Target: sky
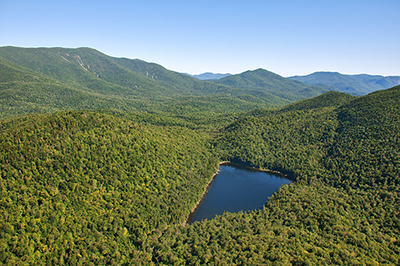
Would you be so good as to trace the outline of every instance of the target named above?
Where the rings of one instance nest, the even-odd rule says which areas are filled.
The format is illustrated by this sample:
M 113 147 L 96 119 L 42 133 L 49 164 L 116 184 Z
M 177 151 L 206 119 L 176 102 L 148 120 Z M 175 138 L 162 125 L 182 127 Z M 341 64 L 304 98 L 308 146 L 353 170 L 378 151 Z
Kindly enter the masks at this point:
M 362 73 L 388 76 L 393 75 L 400 76 L 400 20 L 398 16 L 400 9 L 400 0 L 322 0 L 280 0 L 229 1 L 219 0 L 188 1 L 122 0 L 87 0 L 0 0 L 0 46 L 39 47 L 64 47 L 68 48 L 91 47 L 113 57 L 123 57 L 157 63 L 171 70 L 193 74 L 198 74 L 206 72 L 235 74 L 254 69 L 263 68 L 283 76 L 305 75 L 318 71 L 334 71 L 346 74 L 358 74 Z

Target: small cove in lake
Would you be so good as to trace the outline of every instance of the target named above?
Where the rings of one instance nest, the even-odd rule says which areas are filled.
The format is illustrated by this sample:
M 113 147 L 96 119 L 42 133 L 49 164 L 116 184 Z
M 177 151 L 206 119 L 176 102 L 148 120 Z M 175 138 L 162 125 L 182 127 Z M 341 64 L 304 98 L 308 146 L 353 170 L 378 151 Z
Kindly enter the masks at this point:
M 231 212 L 248 211 L 262 209 L 269 197 L 273 195 L 282 185 L 293 182 L 289 179 L 277 174 L 231 164 L 221 164 L 218 173 L 210 185 L 207 193 L 194 211 L 189 217 L 187 221 L 188 224 L 206 219 L 211 219 L 226 212 Z

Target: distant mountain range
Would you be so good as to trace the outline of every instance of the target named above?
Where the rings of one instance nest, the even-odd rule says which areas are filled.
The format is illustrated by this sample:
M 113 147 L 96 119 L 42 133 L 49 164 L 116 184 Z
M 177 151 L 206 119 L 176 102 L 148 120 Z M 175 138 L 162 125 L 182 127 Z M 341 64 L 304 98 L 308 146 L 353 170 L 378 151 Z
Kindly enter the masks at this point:
M 256 70 L 244 72 L 240 74 L 228 76 L 217 80 L 212 81 L 216 83 L 243 89 L 250 92 L 262 91 L 264 88 L 268 88 L 267 92 L 277 97 L 285 99 L 292 102 L 307 98 L 311 98 L 326 92 L 330 90 L 321 87 L 300 82 L 281 77 L 281 76 L 261 68 Z
M 0 119 L 30 113 L 85 109 L 108 109 L 126 112 L 166 112 L 181 116 L 192 113 L 198 115 L 200 111 L 207 117 L 214 115 L 254 110 L 256 108 L 270 108 L 282 106 L 300 100 L 320 95 L 328 90 L 324 88 L 295 81 L 285 78 L 263 69 L 252 71 L 247 71 L 241 74 L 228 76 L 217 80 L 203 81 L 184 74 L 171 71 L 160 65 L 136 59 L 118 58 L 111 57 L 91 48 L 79 48 L 75 49 L 61 48 L 34 48 L 0 47 L 0 100 L 1 106 Z
M 336 90 L 347 93 L 353 95 L 364 95 L 372 92 L 378 90 L 390 88 L 400 84 L 400 76 L 386 76 L 361 74 L 355 75 L 347 75 L 336 72 L 316 72 L 309 75 L 303 76 L 297 76 L 289 77 L 289 79 L 295 80 L 309 84 L 316 85 L 327 88 L 327 89 Z
M 355 96 L 365 95 L 374 91 L 393 87 L 400 84 L 400 76 L 387 76 L 363 74 L 351 75 L 343 74 L 336 72 L 316 72 L 308 75 L 288 77 L 289 79 L 298 81 L 330 90 L 334 90 L 347 93 L 351 95 L 357 95 Z M 200 80 L 208 80 L 213 82 L 227 84 L 223 82 L 216 81 L 226 77 L 242 75 L 243 73 L 237 75 L 225 74 L 217 74 L 210 72 L 206 72 L 202 74 L 194 75 L 185 73 L 185 74 Z
M 218 79 L 232 75 L 228 73 L 224 74 L 216 73 L 206 72 L 201 74 L 193 75 L 185 73 L 186 74 L 192 77 L 196 78 L 200 80 L 209 80 Z
M 111 57 L 91 48 L 34 48 L 0 47 L 0 119 L 29 113 L 48 112 L 67 110 L 94 110 L 103 109 L 127 112 L 164 112 L 178 116 L 192 115 L 198 117 L 200 113 L 205 117 L 253 110 L 257 108 L 275 108 L 320 95 L 330 90 L 334 90 L 354 95 L 361 95 L 400 84 L 400 77 L 388 77 L 365 75 L 347 75 L 329 72 L 318 72 L 307 76 L 283 77 L 264 69 L 253 70 L 234 75 L 206 73 L 192 77 L 186 74 L 171 71 L 158 64 L 150 63 L 137 59 L 117 58 Z

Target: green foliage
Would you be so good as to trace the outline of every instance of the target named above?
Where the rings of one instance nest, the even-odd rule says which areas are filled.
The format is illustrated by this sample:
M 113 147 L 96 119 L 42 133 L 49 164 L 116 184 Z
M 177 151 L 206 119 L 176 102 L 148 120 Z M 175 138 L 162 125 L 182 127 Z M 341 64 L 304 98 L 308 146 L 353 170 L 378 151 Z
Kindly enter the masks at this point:
M 325 95 L 289 106 L 280 110 L 261 112 L 263 111 L 252 112 L 250 116 L 244 116 L 221 130 L 220 137 L 216 139 L 215 145 L 220 148 L 224 159 L 243 163 L 260 167 L 287 171 L 298 179 L 305 180 L 309 177 L 316 176 L 323 178 L 325 182 L 344 187 L 361 188 L 372 187 L 384 185 L 393 189 L 398 185 L 398 174 L 399 142 L 398 138 L 400 113 L 399 97 L 400 93 L 400 86 L 389 90 L 376 92 L 364 97 L 357 98 L 338 108 L 330 107 L 311 109 L 307 106 L 314 106 L 313 102 L 323 102 L 318 100 Z
M 347 103 L 355 99 L 355 97 L 347 94 L 334 91 L 329 91 L 319 96 L 312 98 L 299 101 L 292 104 L 287 105 L 283 107 L 272 109 L 256 109 L 249 112 L 243 114 L 243 116 L 252 116 L 260 118 L 270 116 L 276 115 L 292 111 L 312 110 L 313 109 L 328 107 L 338 107 Z
M 87 112 L 70 112 L 51 115 L 40 115 L 4 121 L 0 125 L 1 130 L 0 145 L 2 152 L 0 156 L 1 173 L 0 178 L 1 210 L 2 243 L 1 264 L 26 263 L 38 263 L 45 261 L 61 264 L 71 264 L 89 262 L 96 264 L 125 263 L 142 256 L 141 244 L 153 230 L 163 225 L 181 223 L 197 201 L 217 166 L 217 159 L 209 152 L 207 135 L 182 128 L 168 127 L 144 126 L 122 119 L 107 115 Z
M 361 187 L 365 189 L 375 189 L 375 187 L 382 187 L 386 190 L 391 191 L 397 189 L 399 185 L 400 155 L 400 144 L 399 140 L 400 124 L 400 86 L 388 90 L 375 92 L 366 97 L 362 97 L 340 108 L 336 111 L 340 125 L 337 130 L 338 134 L 334 146 L 329 150 L 330 156 L 325 163 L 332 166 L 331 172 L 334 172 L 337 164 L 341 164 L 342 172 L 334 181 L 344 186 Z
M 223 158 L 230 161 L 251 166 L 281 171 L 291 175 L 295 175 L 309 176 L 317 170 L 322 167 L 322 160 L 326 153 L 325 147 L 333 142 L 335 135 L 335 130 L 338 124 L 331 112 L 333 108 L 324 108 L 320 109 L 286 112 L 280 114 L 256 118 L 251 116 L 241 118 L 236 121 L 222 130 L 219 138 L 216 139 L 215 144 L 222 152 Z

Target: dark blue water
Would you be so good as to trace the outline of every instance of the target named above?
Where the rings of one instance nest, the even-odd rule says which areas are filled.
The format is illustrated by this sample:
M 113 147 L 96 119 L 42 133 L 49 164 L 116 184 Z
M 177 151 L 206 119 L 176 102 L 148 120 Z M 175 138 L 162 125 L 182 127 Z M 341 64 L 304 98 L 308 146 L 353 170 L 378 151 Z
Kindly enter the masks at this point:
M 205 219 L 211 219 L 226 212 L 235 212 L 262 209 L 269 197 L 273 195 L 282 185 L 291 183 L 292 181 L 286 178 L 274 174 L 236 166 L 228 164 L 220 166 L 220 171 L 211 184 L 206 195 L 193 214 L 191 214 L 188 220 L 188 224 Z

